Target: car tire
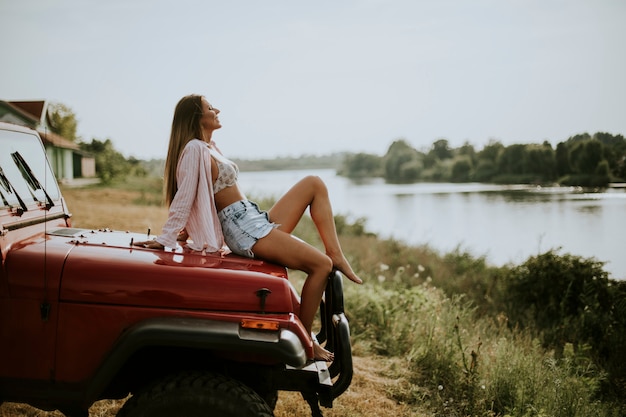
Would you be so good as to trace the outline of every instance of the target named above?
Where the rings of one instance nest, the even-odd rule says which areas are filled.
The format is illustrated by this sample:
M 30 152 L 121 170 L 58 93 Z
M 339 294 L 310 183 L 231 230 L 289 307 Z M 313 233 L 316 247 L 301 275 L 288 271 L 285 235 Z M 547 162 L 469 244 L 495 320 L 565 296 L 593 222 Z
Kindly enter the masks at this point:
M 251 389 L 240 382 L 222 375 L 208 372 L 194 372 L 181 374 L 166 378 L 131 397 L 118 412 L 117 417 L 169 417 L 173 416 L 190 417 L 206 417 L 210 416 L 231 417 L 274 417 L 273 412 L 264 400 Z

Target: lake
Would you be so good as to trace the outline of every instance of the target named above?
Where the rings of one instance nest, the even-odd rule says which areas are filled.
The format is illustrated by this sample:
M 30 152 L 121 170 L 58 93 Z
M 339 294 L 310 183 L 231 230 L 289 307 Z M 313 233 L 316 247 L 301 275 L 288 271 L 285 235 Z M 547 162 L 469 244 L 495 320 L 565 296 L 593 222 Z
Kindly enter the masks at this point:
M 626 279 L 626 189 L 612 189 L 599 193 L 588 193 L 574 187 L 553 187 L 545 188 L 521 185 L 457 184 L 442 183 L 386 184 L 381 178 L 357 182 L 336 175 L 334 170 L 308 170 L 245 172 L 240 173 L 240 183 L 249 198 L 278 197 L 297 181 L 306 175 L 313 174 L 320 176 L 327 183 L 335 214 L 345 215 L 351 220 L 366 218 L 366 229 L 384 238 L 390 237 L 412 245 L 426 244 L 442 254 L 458 249 L 476 256 L 484 256 L 491 265 L 521 264 L 531 256 L 556 248 L 561 255 L 567 253 L 606 262 L 604 268 L 613 279 Z

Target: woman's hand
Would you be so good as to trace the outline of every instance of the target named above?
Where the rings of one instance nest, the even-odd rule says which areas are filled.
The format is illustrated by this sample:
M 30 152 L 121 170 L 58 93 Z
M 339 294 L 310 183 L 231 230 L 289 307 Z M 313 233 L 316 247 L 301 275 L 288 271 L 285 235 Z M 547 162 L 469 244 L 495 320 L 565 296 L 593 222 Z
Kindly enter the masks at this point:
M 152 249 L 164 249 L 164 246 L 155 240 L 151 240 L 147 241 L 133 242 L 134 247 L 135 246 Z
M 188 233 L 187 233 L 186 229 L 184 229 L 180 231 L 177 237 L 177 241 L 182 242 L 186 242 L 189 237 Z

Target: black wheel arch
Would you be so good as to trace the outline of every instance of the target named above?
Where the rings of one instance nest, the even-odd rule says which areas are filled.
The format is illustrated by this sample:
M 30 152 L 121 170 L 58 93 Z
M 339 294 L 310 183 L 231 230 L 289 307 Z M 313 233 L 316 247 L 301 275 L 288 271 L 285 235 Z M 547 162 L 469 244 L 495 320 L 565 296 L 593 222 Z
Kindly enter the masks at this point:
M 185 369 L 199 369 L 214 370 L 225 363 L 219 359 L 219 352 L 238 353 L 265 357 L 270 362 L 282 363 L 297 367 L 303 366 L 307 360 L 305 350 L 297 336 L 288 330 L 282 330 L 277 343 L 269 343 L 261 337 L 257 340 L 249 338 L 243 339 L 239 338 L 239 324 L 235 322 L 227 322 L 190 318 L 164 317 L 149 319 L 136 324 L 123 333 L 102 363 L 90 381 L 85 393 L 85 402 L 87 406 L 100 399 L 122 397 L 152 379 Z

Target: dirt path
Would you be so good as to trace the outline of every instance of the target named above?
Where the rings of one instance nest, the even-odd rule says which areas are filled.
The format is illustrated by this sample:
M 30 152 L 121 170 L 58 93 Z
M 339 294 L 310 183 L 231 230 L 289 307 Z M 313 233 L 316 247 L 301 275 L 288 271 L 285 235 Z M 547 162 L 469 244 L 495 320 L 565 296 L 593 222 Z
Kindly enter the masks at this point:
M 383 360 L 371 357 L 354 357 L 354 376 L 350 388 L 335 401 L 332 409 L 321 409 L 325 417 L 351 417 L 355 416 L 366 417 L 420 417 L 407 406 L 399 403 L 390 398 L 389 393 L 399 389 L 404 382 L 384 375 L 389 371 L 390 364 L 385 364 Z M 281 392 L 275 412 L 276 417 L 310 416 L 309 408 L 302 398 L 299 393 L 291 393 Z

